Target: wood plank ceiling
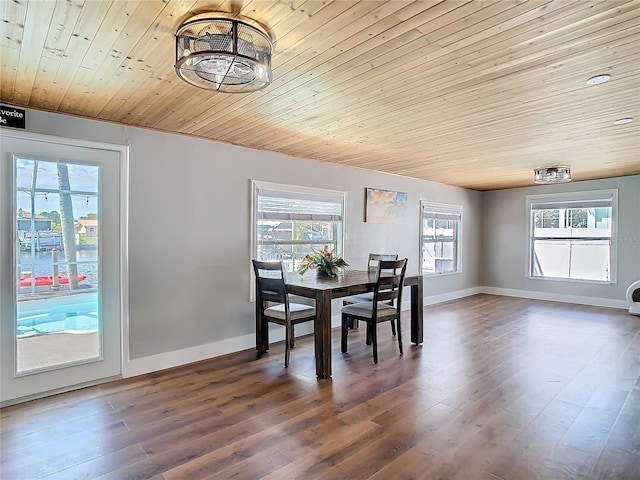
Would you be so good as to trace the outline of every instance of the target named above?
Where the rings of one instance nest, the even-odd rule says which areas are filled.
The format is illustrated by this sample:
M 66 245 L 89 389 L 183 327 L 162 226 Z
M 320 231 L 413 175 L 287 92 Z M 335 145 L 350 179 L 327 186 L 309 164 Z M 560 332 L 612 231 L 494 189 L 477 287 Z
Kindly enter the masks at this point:
M 262 150 L 483 190 L 531 185 L 534 167 L 569 164 L 576 180 L 640 174 L 640 0 L 496 0 L 346 1 L 288 0 L 203 1 L 187 0 L 141 1 L 75 0 L 55 1 L 1 0 L 1 100 L 5 103 L 212 139 Z M 251 94 L 222 94 L 195 88 L 178 79 L 174 70 L 174 32 L 189 16 L 208 11 L 222 11 L 247 16 L 267 26 L 276 40 L 272 85 Z M 585 80 L 596 74 L 610 74 L 611 81 L 590 87 Z M 633 123 L 614 125 L 615 119 L 634 117 Z

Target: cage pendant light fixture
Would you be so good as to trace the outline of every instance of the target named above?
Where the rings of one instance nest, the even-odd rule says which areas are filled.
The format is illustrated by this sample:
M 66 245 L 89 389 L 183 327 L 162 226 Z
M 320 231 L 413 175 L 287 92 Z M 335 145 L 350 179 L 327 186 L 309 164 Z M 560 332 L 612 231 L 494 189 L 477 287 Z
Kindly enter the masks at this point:
M 198 18 L 185 23 L 176 31 L 176 58 L 175 67 L 177 75 L 189 84 L 205 89 L 229 93 L 246 93 L 259 90 L 269 85 L 272 81 L 271 60 L 273 46 L 271 38 L 265 31 L 248 19 L 226 18 L 224 13 L 218 14 L 207 14 L 205 18 Z
M 557 166 L 553 167 L 539 168 L 534 170 L 534 183 L 539 184 L 547 184 L 566 183 L 571 181 L 571 171 L 569 166 Z

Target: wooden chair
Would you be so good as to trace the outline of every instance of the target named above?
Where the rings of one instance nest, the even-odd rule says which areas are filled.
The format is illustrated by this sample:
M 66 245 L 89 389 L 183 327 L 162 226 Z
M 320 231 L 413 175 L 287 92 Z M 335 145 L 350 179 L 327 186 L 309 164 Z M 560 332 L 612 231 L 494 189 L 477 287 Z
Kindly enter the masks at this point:
M 367 268 L 369 272 L 373 272 L 377 271 L 379 260 L 397 260 L 399 254 L 381 254 L 369 253 L 368 260 L 368 264 Z M 373 299 L 373 292 L 367 292 L 365 293 L 343 297 L 343 306 L 349 304 L 365 302 L 371 302 Z M 396 334 L 395 322 L 391 321 L 391 327 L 393 336 L 397 335 Z M 355 319 L 350 327 L 351 328 L 357 328 L 359 323 Z
M 289 367 L 290 349 L 294 347 L 294 325 L 309 321 L 314 321 L 316 317 L 315 307 L 291 302 L 286 290 L 285 273 L 282 262 L 267 262 L 252 260 L 256 281 L 256 314 L 257 328 L 261 328 L 261 332 L 257 332 L 257 357 L 259 358 L 269 349 L 268 334 L 268 322 L 276 323 L 285 327 L 285 367 Z
M 371 342 L 373 346 L 373 353 L 374 363 L 378 363 L 377 340 L 377 324 L 384 321 L 397 321 L 397 335 L 400 354 L 403 353 L 401 330 L 401 302 L 403 286 L 406 270 L 407 258 L 400 260 L 380 260 L 376 275 L 376 282 L 373 292 L 373 301 L 349 304 L 342 307 L 341 349 L 343 353 L 347 353 L 347 340 L 350 323 L 355 320 L 361 320 L 367 323 L 367 343 Z

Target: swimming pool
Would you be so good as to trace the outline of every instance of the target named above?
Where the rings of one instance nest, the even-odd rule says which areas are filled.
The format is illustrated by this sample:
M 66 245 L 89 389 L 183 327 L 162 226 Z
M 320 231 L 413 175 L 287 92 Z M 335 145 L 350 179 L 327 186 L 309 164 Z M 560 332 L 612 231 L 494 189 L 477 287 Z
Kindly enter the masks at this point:
M 99 330 L 99 313 L 97 295 L 92 294 L 84 297 L 75 298 L 73 303 L 64 303 L 65 298 L 56 300 L 47 299 L 18 302 L 17 323 L 17 336 L 29 336 L 47 334 L 59 332 L 89 332 Z M 71 300 L 66 298 L 67 302 Z

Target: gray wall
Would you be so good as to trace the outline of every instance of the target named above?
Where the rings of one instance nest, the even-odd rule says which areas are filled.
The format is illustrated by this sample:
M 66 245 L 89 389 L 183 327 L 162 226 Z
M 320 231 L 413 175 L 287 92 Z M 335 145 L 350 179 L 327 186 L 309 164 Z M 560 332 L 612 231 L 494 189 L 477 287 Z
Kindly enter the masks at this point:
M 480 283 L 478 259 L 482 193 L 439 184 L 257 151 L 216 142 L 43 112 L 28 110 L 28 131 L 78 139 L 130 145 L 129 247 L 130 355 L 132 360 L 254 333 L 254 306 L 249 302 L 250 276 L 250 180 L 258 180 L 347 191 L 345 257 L 355 269 L 365 267 L 367 252 L 396 252 L 409 259 L 409 270 L 417 272 L 419 248 L 419 199 L 463 205 L 463 273 L 425 280 L 425 297 L 477 287 Z M 364 223 L 364 187 L 374 187 L 408 192 L 409 205 L 406 223 L 399 226 Z
M 610 179 L 569 183 L 561 185 L 540 186 L 485 192 L 483 196 L 483 214 L 481 268 L 482 274 L 480 280 L 482 286 L 528 291 L 602 298 L 618 300 L 624 300 L 626 290 L 632 282 L 640 279 L 640 176 L 629 176 Z M 562 282 L 527 278 L 526 274 L 528 240 L 526 202 L 526 195 L 597 190 L 618 189 L 618 242 L 617 283 L 609 285 L 585 283 Z
M 130 359 L 138 359 L 252 334 L 254 330 L 254 309 L 249 301 L 250 279 L 250 181 L 257 180 L 347 191 L 345 257 L 356 268 L 365 268 L 367 252 L 396 252 L 409 258 L 409 269 L 417 272 L 419 248 L 419 199 L 463 205 L 462 273 L 425 278 L 425 297 L 437 297 L 483 286 L 524 291 L 584 296 L 621 300 L 628 285 L 640 277 L 640 176 L 539 187 L 513 189 L 482 193 L 440 184 L 256 151 L 217 142 L 61 115 L 29 110 L 27 128 L 32 132 L 85 140 L 130 145 L 129 241 Z M 530 194 L 607 189 L 619 189 L 618 282 L 613 286 L 526 279 L 525 272 L 527 242 L 525 196 Z M 410 196 L 406 222 L 402 226 L 364 223 L 364 187 L 374 187 L 404 191 Z

